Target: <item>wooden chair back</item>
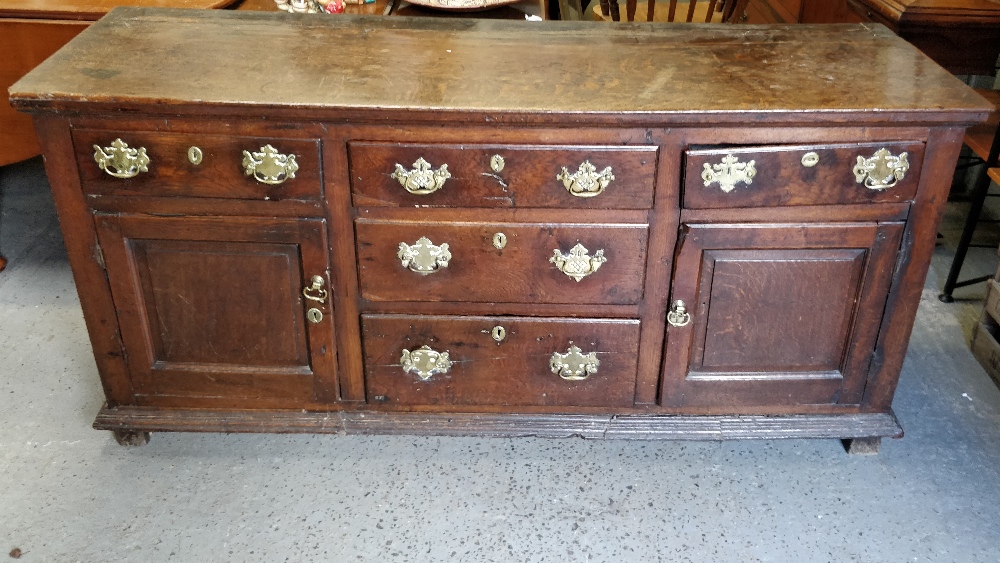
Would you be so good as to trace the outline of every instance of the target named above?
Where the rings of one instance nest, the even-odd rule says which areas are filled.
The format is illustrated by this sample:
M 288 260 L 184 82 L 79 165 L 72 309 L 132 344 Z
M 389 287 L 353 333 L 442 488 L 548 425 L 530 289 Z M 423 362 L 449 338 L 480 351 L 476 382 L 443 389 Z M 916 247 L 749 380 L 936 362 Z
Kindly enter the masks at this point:
M 664 0 L 660 2 L 653 0 L 646 0 L 646 21 L 685 22 L 690 23 L 736 23 L 742 19 L 749 0 Z M 600 0 L 600 14 L 604 20 L 610 17 L 612 21 L 620 21 L 620 13 L 618 0 Z M 639 4 L 637 0 L 626 0 L 626 13 L 627 21 L 635 21 L 635 15 Z M 665 19 L 662 12 L 658 15 L 654 13 L 656 9 L 666 10 Z

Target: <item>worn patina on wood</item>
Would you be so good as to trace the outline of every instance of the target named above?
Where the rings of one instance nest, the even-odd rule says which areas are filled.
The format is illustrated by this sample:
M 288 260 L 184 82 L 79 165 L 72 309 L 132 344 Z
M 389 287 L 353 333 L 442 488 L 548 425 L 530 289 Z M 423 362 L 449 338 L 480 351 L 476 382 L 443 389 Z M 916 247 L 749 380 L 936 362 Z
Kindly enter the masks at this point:
M 90 29 L 12 88 L 12 103 L 34 115 L 45 145 L 48 171 L 108 402 L 95 424 L 131 444 L 161 430 L 471 434 L 661 439 L 809 437 L 860 439 L 853 451 L 873 451 L 880 437 L 902 435 L 890 407 L 964 128 L 986 117 L 989 105 L 925 56 L 880 26 L 594 26 L 586 24 L 281 15 L 121 9 Z M 119 140 L 149 157 L 147 171 L 125 179 L 110 176 L 94 159 Z M 246 163 L 272 157 L 262 183 Z

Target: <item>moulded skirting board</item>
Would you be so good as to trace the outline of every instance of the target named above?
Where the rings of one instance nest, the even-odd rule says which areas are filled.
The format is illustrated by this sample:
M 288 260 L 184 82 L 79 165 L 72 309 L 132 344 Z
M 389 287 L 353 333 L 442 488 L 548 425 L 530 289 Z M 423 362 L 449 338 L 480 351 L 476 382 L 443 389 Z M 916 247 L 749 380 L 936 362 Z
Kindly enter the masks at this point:
M 525 437 L 655 440 L 715 440 L 738 439 L 903 437 L 903 430 L 892 412 L 848 415 L 724 416 L 642 415 L 619 416 L 566 414 L 487 414 L 471 413 L 449 414 L 422 413 L 333 412 L 284 411 L 278 410 L 241 411 L 169 409 L 124 406 L 101 409 L 94 424 L 95 429 L 116 431 L 247 432 L 378 434 L 401 434 L 455 436 Z

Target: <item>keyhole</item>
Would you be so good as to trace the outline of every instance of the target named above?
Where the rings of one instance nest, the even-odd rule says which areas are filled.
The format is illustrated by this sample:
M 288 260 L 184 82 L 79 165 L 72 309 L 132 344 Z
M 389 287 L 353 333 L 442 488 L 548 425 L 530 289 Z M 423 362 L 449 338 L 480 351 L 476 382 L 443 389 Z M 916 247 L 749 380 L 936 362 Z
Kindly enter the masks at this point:
M 307 312 L 307 317 L 309 321 L 315 324 L 321 322 L 323 318 L 323 313 L 318 309 L 314 308 L 310 308 Z

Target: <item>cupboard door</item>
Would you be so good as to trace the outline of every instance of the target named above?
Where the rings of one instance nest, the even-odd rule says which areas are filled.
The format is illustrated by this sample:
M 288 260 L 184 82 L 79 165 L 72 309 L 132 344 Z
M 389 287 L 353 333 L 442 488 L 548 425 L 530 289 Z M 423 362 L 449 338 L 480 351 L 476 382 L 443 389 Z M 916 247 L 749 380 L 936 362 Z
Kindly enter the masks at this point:
M 752 225 L 748 224 L 687 225 L 677 254 L 671 297 L 672 311 L 678 301 L 684 301 L 689 319 L 680 314 L 669 317 L 661 401 L 666 405 L 708 407 L 716 411 L 767 412 L 769 407 L 785 411 L 808 405 L 857 405 L 861 400 L 902 233 L 902 223 Z
M 127 359 L 140 404 L 170 404 L 170 397 L 202 398 L 201 403 L 217 406 L 242 405 L 280 407 L 297 406 L 306 402 L 336 400 L 336 354 L 325 221 L 316 219 L 97 216 L 96 220 Z

